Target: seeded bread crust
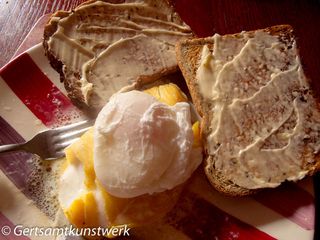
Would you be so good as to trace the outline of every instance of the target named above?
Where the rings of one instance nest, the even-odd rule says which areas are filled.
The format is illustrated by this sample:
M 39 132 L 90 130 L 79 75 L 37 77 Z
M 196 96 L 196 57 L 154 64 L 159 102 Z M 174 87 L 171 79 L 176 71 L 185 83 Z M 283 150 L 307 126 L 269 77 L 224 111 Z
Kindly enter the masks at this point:
M 49 49 L 48 42 L 50 38 L 57 30 L 59 21 L 69 16 L 73 11 L 58 11 L 52 15 L 45 26 L 44 30 L 43 43 L 44 50 L 47 57 L 49 61 L 51 66 L 59 73 L 60 77 L 60 81 L 63 82 L 68 95 L 68 96 L 75 105 L 83 110 L 89 114 L 94 115 L 97 113 L 96 109 L 91 109 L 85 102 L 83 94 L 81 90 L 81 85 L 80 81 L 81 77 L 81 72 L 73 72 L 68 70 L 68 66 L 64 65 L 59 58 L 56 57 Z M 168 69 L 162 69 L 161 71 L 149 76 L 142 76 L 136 79 L 137 85 L 139 88 L 145 84 L 151 83 L 159 78 L 175 72 L 179 71 L 178 65 L 176 67 Z M 168 8 L 173 9 L 172 1 L 166 0 L 161 0 L 155 1 L 149 0 L 145 0 L 145 2 L 151 5 L 155 6 Z M 110 3 L 115 3 L 134 2 L 134 0 L 88 0 L 78 6 L 75 10 L 80 7 L 99 1 L 102 1 Z M 178 21 L 183 22 L 178 14 L 174 13 L 174 18 Z M 73 77 L 66 76 L 66 72 Z
M 210 116 L 211 110 L 211 103 L 201 95 L 196 79 L 196 73 L 199 66 L 201 56 L 201 52 L 204 45 L 208 46 L 210 50 L 213 50 L 214 41 L 210 36 L 209 38 L 187 39 L 188 40 L 179 41 L 176 46 L 176 52 L 178 63 L 186 82 L 196 109 L 202 118 L 201 125 L 201 135 L 204 145 L 205 158 L 204 165 L 206 175 L 211 184 L 219 191 L 227 195 L 234 196 L 243 196 L 255 193 L 260 190 L 254 190 L 241 187 L 229 180 L 218 170 L 214 168 L 213 161 L 213 156 L 208 155 L 207 149 L 207 136 L 211 133 L 211 128 L 210 124 L 211 120 Z M 289 42 L 294 40 L 293 28 L 289 25 L 279 25 L 271 27 L 262 30 L 278 37 L 284 41 L 288 41 Z M 318 154 L 313 164 L 308 163 L 302 159 L 305 167 L 304 168 L 308 170 L 308 175 L 312 175 L 320 169 L 320 154 Z M 230 38 L 239 38 L 240 34 L 230 34 L 224 36 Z M 255 33 L 255 31 L 249 31 L 248 34 L 250 35 Z M 316 108 L 320 109 L 320 105 L 318 101 Z

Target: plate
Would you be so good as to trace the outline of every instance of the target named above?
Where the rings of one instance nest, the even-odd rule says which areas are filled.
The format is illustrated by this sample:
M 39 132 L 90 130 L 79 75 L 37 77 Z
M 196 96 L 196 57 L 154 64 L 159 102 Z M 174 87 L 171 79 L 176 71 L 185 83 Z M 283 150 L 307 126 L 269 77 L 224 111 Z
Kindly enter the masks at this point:
M 203 176 L 195 177 L 188 188 L 189 194 L 195 196 L 192 201 L 193 207 L 192 212 L 186 212 L 180 223 L 170 226 L 171 231 L 179 235 L 193 239 L 260 239 L 264 240 L 273 239 L 312 239 L 314 232 L 314 216 L 315 212 L 312 179 L 308 178 L 295 184 L 289 183 L 276 189 L 264 191 L 252 197 L 236 198 L 225 197 L 214 190 L 207 182 Z M 81 111 L 76 108 L 66 96 L 66 93 L 57 73 L 50 66 L 40 43 L 23 53 L 0 70 L 0 144 L 5 144 L 21 142 L 28 139 L 41 130 L 66 124 L 83 118 Z M 4 193 L 0 200 L 0 225 L 5 226 L 10 226 L 12 230 L 18 224 L 25 226 L 51 226 L 54 222 L 41 210 L 41 206 L 35 200 L 30 183 L 33 171 L 32 167 L 33 155 L 24 153 L 0 155 L 0 192 Z M 9 239 L 18 239 L 12 232 Z

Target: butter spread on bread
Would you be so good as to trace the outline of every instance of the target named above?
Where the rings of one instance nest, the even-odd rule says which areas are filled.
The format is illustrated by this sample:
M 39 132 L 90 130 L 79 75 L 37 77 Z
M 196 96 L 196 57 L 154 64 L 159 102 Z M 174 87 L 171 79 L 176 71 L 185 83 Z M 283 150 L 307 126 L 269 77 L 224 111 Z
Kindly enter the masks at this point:
M 151 76 L 158 77 L 162 76 L 161 75 L 160 69 L 169 69 L 176 65 L 176 62 L 174 48 L 164 46 L 162 42 L 156 40 L 143 35 L 138 35 L 134 37 L 120 40 L 113 44 L 103 52 L 98 57 L 91 60 L 83 66 L 82 80 L 82 89 L 90 89 L 88 90 L 82 91 L 88 104 L 98 109 L 102 108 L 104 104 L 115 91 L 119 90 L 125 86 L 135 84 L 138 79 L 143 80 L 143 77 Z M 90 97 L 87 95 L 91 92 Z
M 205 171 L 211 183 L 219 190 L 231 195 L 245 195 L 251 193 L 256 189 L 271 187 L 276 187 L 286 180 L 295 181 L 311 174 L 320 167 L 319 149 L 320 145 L 320 115 L 319 106 L 310 89 L 310 85 L 303 72 L 298 53 L 295 39 L 290 26 L 282 25 L 262 30 L 243 32 L 238 34 L 221 36 L 217 34 L 210 38 L 183 41 L 177 45 L 178 62 L 186 79 L 191 93 L 199 111 L 203 117 L 202 130 L 207 157 Z
M 193 36 L 190 29 L 164 0 L 153 1 L 141 0 L 129 1 L 102 1 L 95 0 L 86 2 L 70 12 L 59 11 L 52 16 L 45 28 L 44 37 L 44 47 L 51 64 L 60 74 L 69 96 L 77 105 L 90 107 L 98 112 L 113 93 L 128 85 L 133 85 L 139 81 L 150 82 L 164 75 L 177 70 L 177 64 L 174 52 L 174 46 L 178 39 Z

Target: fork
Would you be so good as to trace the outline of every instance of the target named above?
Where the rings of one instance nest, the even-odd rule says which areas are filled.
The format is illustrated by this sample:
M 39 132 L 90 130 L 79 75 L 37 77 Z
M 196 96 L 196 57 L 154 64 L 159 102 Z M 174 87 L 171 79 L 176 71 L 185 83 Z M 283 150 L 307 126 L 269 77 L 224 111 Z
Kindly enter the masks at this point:
M 13 144 L 4 145 L 0 146 L 0 153 L 3 153 L 17 151 L 23 151 L 32 153 L 38 155 L 41 159 L 46 160 L 54 160 L 65 156 L 64 149 L 75 141 L 94 124 L 94 120 L 86 120 L 80 122 L 60 127 L 53 129 L 46 130 L 38 133 L 32 139 L 28 141 L 23 143 Z

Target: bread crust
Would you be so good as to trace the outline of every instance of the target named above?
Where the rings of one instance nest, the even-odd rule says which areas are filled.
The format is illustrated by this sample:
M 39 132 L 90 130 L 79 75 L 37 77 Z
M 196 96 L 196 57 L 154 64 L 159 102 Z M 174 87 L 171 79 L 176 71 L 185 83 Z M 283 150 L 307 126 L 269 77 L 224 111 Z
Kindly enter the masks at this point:
M 200 92 L 196 79 L 196 74 L 199 64 L 201 56 L 201 52 L 204 45 L 207 45 L 210 50 L 213 50 L 214 41 L 212 37 L 206 38 L 197 38 L 180 41 L 176 44 L 176 53 L 178 64 L 186 81 L 189 90 L 196 109 L 202 118 L 201 125 L 201 136 L 204 146 L 205 158 L 204 169 L 208 179 L 215 189 L 229 196 L 243 196 L 252 194 L 257 192 L 261 189 L 249 189 L 239 186 L 226 178 L 222 173 L 213 167 L 213 156 L 210 156 L 207 151 L 208 148 L 207 137 L 211 131 L 210 126 L 211 120 L 210 115 L 211 107 L 210 102 L 204 99 Z M 279 25 L 263 29 L 258 29 L 273 35 L 277 36 L 284 41 L 289 41 L 294 40 L 293 28 L 289 25 Z M 312 175 L 320 169 L 320 155 L 318 154 L 315 159 L 315 162 L 311 165 L 307 167 L 308 171 L 308 175 Z M 231 38 L 240 38 L 240 33 L 232 34 L 225 35 L 222 37 Z M 252 35 L 258 30 L 245 32 L 247 34 Z M 316 107 L 320 110 L 318 101 Z M 303 163 L 305 162 L 302 158 Z

